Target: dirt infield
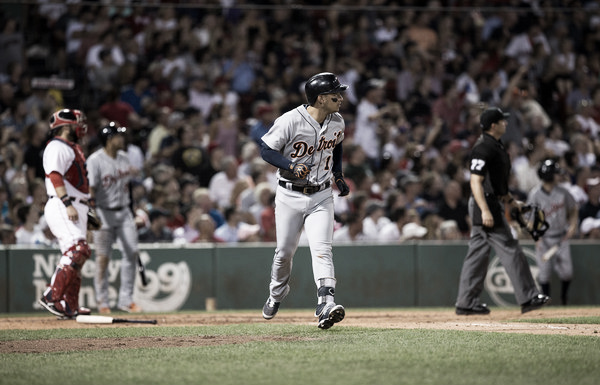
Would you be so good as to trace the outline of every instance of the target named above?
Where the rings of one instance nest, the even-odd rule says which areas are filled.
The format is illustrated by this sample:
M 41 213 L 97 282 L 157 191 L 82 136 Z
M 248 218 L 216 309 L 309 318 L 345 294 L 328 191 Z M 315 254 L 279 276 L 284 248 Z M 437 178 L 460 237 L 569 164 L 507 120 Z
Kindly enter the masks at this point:
M 348 308 L 346 318 L 334 328 L 346 327 L 367 327 L 409 329 L 429 329 L 564 335 L 595 336 L 600 337 L 600 324 L 567 324 L 516 322 L 552 318 L 600 316 L 600 308 L 548 307 L 522 315 L 517 308 L 507 309 L 493 309 L 491 314 L 486 316 L 457 316 L 451 309 L 447 311 L 441 310 L 402 309 L 385 311 L 354 311 Z M 72 321 L 60 321 L 50 316 L 40 317 L 0 318 L 0 330 L 17 329 L 35 330 L 69 328 L 99 328 L 222 325 L 233 324 L 264 323 L 306 325 L 316 325 L 316 320 L 309 310 L 282 310 L 273 320 L 267 321 L 262 318 L 260 312 L 215 312 L 192 314 L 154 314 L 135 315 L 115 314 L 114 317 L 133 319 L 157 319 L 158 325 L 125 323 L 105 324 L 83 324 Z M 201 346 L 243 343 L 260 340 L 276 341 L 291 339 L 277 336 L 261 338 L 245 336 L 197 336 L 193 337 L 157 337 L 89 339 L 75 339 L 61 340 L 59 344 L 52 340 L 20 341 L 0 342 L 0 353 L 20 353 L 98 350 L 160 346 L 166 347 Z

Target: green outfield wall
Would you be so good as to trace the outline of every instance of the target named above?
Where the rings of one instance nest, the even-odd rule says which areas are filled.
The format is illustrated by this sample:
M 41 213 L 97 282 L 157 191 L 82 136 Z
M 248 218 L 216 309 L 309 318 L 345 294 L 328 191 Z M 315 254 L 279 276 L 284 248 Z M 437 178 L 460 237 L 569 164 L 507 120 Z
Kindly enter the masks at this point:
M 274 244 L 247 244 L 237 247 L 225 246 L 218 244 L 205 247 L 142 244 L 141 257 L 146 266 L 148 285 L 144 287 L 137 277 L 134 300 L 147 311 L 163 312 L 180 310 L 227 309 L 260 309 L 267 297 L 271 263 L 274 250 Z M 336 300 L 348 307 L 379 307 L 454 306 L 460 270 L 468 245 L 464 242 L 421 241 L 401 244 L 334 246 L 334 255 L 337 281 Z M 42 311 L 37 301 L 50 279 L 60 256 L 58 250 L 40 248 L 34 249 L 15 246 L 0 248 L 0 312 L 8 313 Z M 574 240 L 572 248 L 575 277 L 571 286 L 570 305 L 600 305 L 600 244 Z M 287 308 L 312 308 L 316 302 L 316 287 L 313 278 L 309 247 L 299 247 L 294 260 L 290 293 L 284 302 Z M 512 286 L 497 258 L 491 255 L 483 299 L 493 306 L 515 306 Z M 82 305 L 95 309 L 93 282 L 95 263 L 93 258 L 87 262 L 82 271 L 83 278 L 80 299 Z M 111 305 L 115 307 L 120 283 L 120 251 L 115 251 L 109 267 L 109 294 Z M 522 243 L 535 277 L 537 268 L 533 254 L 533 243 Z M 559 294 L 560 282 L 553 277 L 552 286 L 554 293 Z

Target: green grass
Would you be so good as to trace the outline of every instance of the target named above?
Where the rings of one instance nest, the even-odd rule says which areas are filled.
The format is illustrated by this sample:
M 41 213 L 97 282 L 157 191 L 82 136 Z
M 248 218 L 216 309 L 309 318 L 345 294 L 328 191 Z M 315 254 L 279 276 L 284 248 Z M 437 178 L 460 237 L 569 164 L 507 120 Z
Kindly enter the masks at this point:
M 523 319 L 515 320 L 515 322 L 542 323 L 553 324 L 598 324 L 600 329 L 600 317 L 596 316 L 589 316 L 587 317 L 565 317 L 555 318 L 533 319 Z
M 310 325 L 254 324 L 213 326 L 64 329 L 44 331 L 2 331 L 0 341 L 60 338 L 95 338 L 153 336 L 278 336 L 299 338 L 197 347 L 125 349 L 102 351 L 0 355 L 0 384 L 103 384 L 171 385 L 182 384 L 284 384 L 288 385 L 318 383 L 337 384 L 487 384 L 531 385 L 540 384 L 597 384 L 600 377 L 600 338 L 595 337 L 428 330 L 409 330 L 336 327 L 324 332 Z

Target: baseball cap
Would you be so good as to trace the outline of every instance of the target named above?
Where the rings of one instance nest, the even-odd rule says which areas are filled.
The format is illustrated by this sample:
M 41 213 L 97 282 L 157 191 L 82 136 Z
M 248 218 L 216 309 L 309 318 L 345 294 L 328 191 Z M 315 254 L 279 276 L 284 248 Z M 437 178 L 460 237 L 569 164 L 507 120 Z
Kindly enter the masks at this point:
M 580 230 L 582 234 L 588 234 L 591 230 L 600 228 L 600 219 L 598 218 L 590 217 L 586 217 L 582 222 L 580 226 Z
M 426 235 L 428 231 L 427 228 L 423 227 L 416 223 L 412 222 L 405 224 L 402 229 L 402 238 L 405 239 L 421 238 Z
M 588 178 L 586 181 L 587 186 L 591 186 L 590 187 L 599 185 L 600 183 L 600 177 L 596 177 L 594 178 Z
M 488 130 L 491 126 L 491 124 L 496 123 L 509 117 L 511 114 L 503 112 L 500 108 L 496 107 L 486 109 L 481 115 L 480 118 L 480 125 L 483 130 Z

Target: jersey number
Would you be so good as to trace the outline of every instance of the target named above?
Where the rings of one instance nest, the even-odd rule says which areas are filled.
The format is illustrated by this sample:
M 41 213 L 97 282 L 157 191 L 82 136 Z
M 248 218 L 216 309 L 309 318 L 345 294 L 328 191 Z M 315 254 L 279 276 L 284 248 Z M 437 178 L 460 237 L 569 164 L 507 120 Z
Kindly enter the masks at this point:
M 481 159 L 472 159 L 471 162 L 471 170 L 476 171 L 481 171 L 485 164 L 485 161 Z

